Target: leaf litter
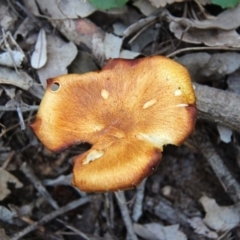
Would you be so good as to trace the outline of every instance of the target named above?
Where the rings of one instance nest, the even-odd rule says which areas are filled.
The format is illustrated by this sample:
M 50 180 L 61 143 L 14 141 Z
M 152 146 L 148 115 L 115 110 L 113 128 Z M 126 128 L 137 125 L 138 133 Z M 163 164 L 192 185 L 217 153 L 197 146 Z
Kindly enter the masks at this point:
M 235 238 L 239 229 L 239 201 L 234 201 L 228 185 L 215 176 L 215 168 L 211 168 L 208 160 L 204 158 L 192 139 L 188 140 L 183 147 L 177 148 L 169 146 L 165 150 L 164 158 L 157 172 L 148 179 L 141 191 L 126 191 L 124 196 L 116 197 L 111 193 L 86 195 L 71 186 L 71 158 L 77 153 L 86 151 L 89 146 L 79 145 L 61 154 L 51 153 L 40 144 L 29 128 L 44 92 L 47 79 L 67 73 L 81 73 L 100 69 L 108 59 L 121 57 L 132 59 L 140 56 L 157 55 L 170 55 L 188 68 L 194 81 L 228 94 L 226 99 L 222 99 L 223 104 L 234 95 L 234 99 L 239 99 L 239 50 L 240 4 L 233 8 L 220 9 L 207 0 L 190 1 L 176 0 L 141 0 L 128 2 L 123 9 L 115 9 L 105 10 L 93 5 L 88 1 L 79 0 L 69 1 L 32 1 L 26 0 L 19 2 L 0 0 L 0 23 L 3 30 L 0 40 L 0 78 L 1 140 L 0 145 L 1 175 L 1 220 L 7 225 L 0 230 L 0 236 L 4 239 L 19 239 L 28 233 L 32 237 L 48 238 L 49 234 L 56 239 L 67 239 L 67 234 L 73 234 L 89 239 L 127 239 L 130 235 L 132 239 L 181 240 L 216 239 L 227 232 L 230 237 Z M 216 118 L 203 121 L 208 115 L 208 111 L 200 113 L 199 124 L 204 125 L 223 162 L 236 179 L 240 171 L 237 163 L 239 139 L 239 133 Z M 233 123 L 237 119 L 235 111 L 228 113 L 232 118 Z M 24 166 L 26 162 L 30 171 L 20 171 L 20 166 Z M 130 204 L 122 206 L 118 204 L 131 200 Z M 46 217 L 53 220 L 45 225 Z M 11 151 L 16 152 L 8 158 Z M 69 230 L 63 232 L 62 226 Z M 137 217 L 131 216 L 132 210 Z M 208 99 L 213 102 L 211 94 Z
M 1 168 L 0 169 L 0 199 L 1 201 L 8 196 L 11 192 L 7 187 L 8 182 L 9 183 L 13 183 L 14 184 L 16 188 L 20 188 L 24 186 L 23 185 L 17 178 L 7 171 L 5 169 Z
M 37 41 L 35 47 L 33 54 L 32 52 L 31 61 L 31 66 L 36 69 L 40 69 L 41 68 L 46 64 L 47 60 L 47 45 L 46 34 L 44 29 L 41 29 L 39 32 Z

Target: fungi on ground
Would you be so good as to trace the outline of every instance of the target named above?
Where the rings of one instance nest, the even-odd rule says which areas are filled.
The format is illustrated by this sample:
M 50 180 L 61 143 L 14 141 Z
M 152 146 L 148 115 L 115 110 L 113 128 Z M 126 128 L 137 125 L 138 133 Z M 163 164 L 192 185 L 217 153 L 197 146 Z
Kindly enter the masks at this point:
M 48 80 L 46 92 L 43 98 L 35 121 L 31 126 L 38 137 L 47 148 L 56 153 L 77 144 L 87 142 L 93 145 L 89 150 L 75 157 L 73 161 L 73 184 L 82 191 L 99 192 L 130 189 L 140 184 L 143 179 L 153 173 L 160 161 L 164 145 L 170 144 L 179 145 L 193 132 L 196 120 L 196 100 L 191 80 L 187 69 L 171 59 L 160 56 L 155 56 L 132 60 L 116 59 L 108 61 L 105 67 L 100 71 L 83 74 L 69 74 Z

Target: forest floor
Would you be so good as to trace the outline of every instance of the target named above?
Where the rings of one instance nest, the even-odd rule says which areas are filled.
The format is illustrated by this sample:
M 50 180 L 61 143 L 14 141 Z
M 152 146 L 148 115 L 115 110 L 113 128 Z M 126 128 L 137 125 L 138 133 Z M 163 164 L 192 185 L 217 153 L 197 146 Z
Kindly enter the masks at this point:
M 144 0 L 129 1 L 124 7 L 110 10 L 98 10 L 87 1 L 79 0 L 66 1 L 62 0 L 24 0 L 20 1 L 0 0 L 0 23 L 1 27 L 0 40 L 0 126 L 1 130 L 0 149 L 0 240 L 30 239 L 113 240 L 129 239 L 164 240 L 200 240 L 207 239 L 236 240 L 240 239 L 240 149 L 239 145 L 240 119 L 240 4 L 234 8 L 224 9 L 212 4 L 204 4 L 210 1 L 172 1 L 156 0 L 152 1 Z M 110 58 L 140 58 L 155 55 L 162 55 L 172 58 L 187 67 L 194 82 L 197 100 L 198 117 L 194 134 L 180 146 L 169 145 L 164 147 L 162 159 L 156 172 L 143 181 L 136 189 L 124 191 L 99 193 L 85 193 L 72 186 L 72 158 L 90 148 L 89 144 L 78 145 L 57 154 L 50 151 L 39 141 L 30 126 L 34 121 L 47 84 L 47 79 L 69 73 L 84 73 L 101 69 Z

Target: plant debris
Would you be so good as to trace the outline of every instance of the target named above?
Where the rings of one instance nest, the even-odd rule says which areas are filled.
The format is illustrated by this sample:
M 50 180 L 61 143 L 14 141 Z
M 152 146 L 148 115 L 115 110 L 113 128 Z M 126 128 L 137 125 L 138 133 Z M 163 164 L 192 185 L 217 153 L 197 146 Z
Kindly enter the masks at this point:
M 218 239 L 239 239 L 240 165 L 239 149 L 240 139 L 240 7 L 239 1 L 207 0 L 186 1 L 182 0 L 152 0 L 112 1 L 76 0 L 68 1 L 26 0 L 20 1 L 0 0 L 0 159 L 0 239 L 6 240 L 29 239 L 88 239 L 92 240 L 111 239 L 197 240 Z M 123 192 L 85 193 L 74 187 L 71 183 L 74 156 L 82 156 L 93 147 L 90 143 L 76 144 L 58 154 L 51 152 L 40 143 L 29 126 L 34 122 L 49 79 L 72 73 L 80 74 L 95 71 L 100 71 L 109 59 L 116 58 L 138 59 L 158 55 L 173 58 L 189 70 L 197 99 L 198 120 L 194 133 L 180 147 L 164 146 L 164 155 L 156 172 L 150 176 L 137 188 Z M 83 112 L 87 115 L 94 109 L 87 102 Z M 63 98 L 62 103 L 69 112 L 77 110 L 66 104 Z M 147 72 L 151 74 L 152 70 L 143 68 L 138 80 Z M 76 87 L 69 95 L 78 96 L 79 92 Z M 68 122 L 72 114 L 68 114 L 60 121 Z M 49 108 L 47 115 L 51 116 L 52 112 Z M 108 96 L 107 92 L 102 92 L 104 97 Z M 95 91 L 89 91 L 90 97 Z M 52 103 L 48 102 L 46 106 L 50 107 Z M 146 121 L 150 124 L 151 116 Z M 90 123 L 87 118 L 84 123 Z M 158 69 L 164 68 L 159 64 Z M 152 86 L 154 92 L 157 87 Z

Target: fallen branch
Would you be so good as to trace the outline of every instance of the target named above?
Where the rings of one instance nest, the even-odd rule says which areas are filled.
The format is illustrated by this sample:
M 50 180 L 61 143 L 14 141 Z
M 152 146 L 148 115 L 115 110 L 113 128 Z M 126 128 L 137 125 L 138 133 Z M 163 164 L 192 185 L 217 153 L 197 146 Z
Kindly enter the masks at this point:
M 213 122 L 219 123 L 232 129 L 240 132 L 240 110 L 239 106 L 240 102 L 240 95 L 230 92 L 206 86 L 201 85 L 196 83 L 194 83 L 197 99 L 197 104 L 198 114 L 199 118 Z

